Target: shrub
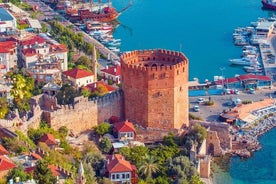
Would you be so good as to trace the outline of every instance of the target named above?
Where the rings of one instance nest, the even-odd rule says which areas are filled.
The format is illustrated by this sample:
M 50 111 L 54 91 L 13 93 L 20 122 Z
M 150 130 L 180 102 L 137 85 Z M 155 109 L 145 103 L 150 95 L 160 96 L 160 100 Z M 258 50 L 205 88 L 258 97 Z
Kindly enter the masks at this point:
M 207 101 L 206 100 L 205 105 L 210 106 L 214 105 L 214 101 Z

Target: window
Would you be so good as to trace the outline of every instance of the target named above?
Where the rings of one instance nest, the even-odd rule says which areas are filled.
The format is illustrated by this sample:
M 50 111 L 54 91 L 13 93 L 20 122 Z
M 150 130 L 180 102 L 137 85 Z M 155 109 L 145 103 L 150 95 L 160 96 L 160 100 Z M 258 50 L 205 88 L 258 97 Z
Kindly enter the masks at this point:
M 120 175 L 118 174 L 116 174 L 116 179 L 119 179 L 120 177 Z
M 114 181 L 115 178 L 115 174 L 112 174 L 112 178 Z
M 122 174 L 122 179 L 125 179 L 125 174 Z
M 43 79 L 43 75 L 40 75 L 39 78 L 42 79 Z
M 126 178 L 128 179 L 129 178 L 129 174 L 126 174 Z

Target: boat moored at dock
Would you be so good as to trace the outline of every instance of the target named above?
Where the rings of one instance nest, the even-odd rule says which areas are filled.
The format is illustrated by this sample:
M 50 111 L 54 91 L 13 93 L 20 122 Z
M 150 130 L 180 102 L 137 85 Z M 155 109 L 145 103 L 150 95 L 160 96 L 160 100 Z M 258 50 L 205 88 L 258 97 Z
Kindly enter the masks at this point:
M 246 57 L 242 57 L 244 58 L 230 59 L 228 60 L 232 63 L 231 64 L 237 65 L 248 66 L 255 65 L 259 65 L 259 62 L 255 59 L 248 58 Z
M 269 9 L 272 10 L 276 10 L 276 1 L 274 0 L 262 0 L 263 8 Z

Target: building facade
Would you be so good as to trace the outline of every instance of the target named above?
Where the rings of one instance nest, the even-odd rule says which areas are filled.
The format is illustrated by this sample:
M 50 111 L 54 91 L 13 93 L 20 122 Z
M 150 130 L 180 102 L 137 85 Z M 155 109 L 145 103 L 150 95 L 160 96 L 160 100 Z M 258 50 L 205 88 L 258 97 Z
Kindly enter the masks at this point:
M 124 94 L 124 104 L 125 118 L 144 127 L 165 130 L 180 129 L 189 125 L 188 116 L 189 103 L 188 100 L 188 58 L 182 53 L 165 50 L 147 50 L 145 51 L 134 51 L 125 53 L 120 57 L 122 78 L 122 87 Z

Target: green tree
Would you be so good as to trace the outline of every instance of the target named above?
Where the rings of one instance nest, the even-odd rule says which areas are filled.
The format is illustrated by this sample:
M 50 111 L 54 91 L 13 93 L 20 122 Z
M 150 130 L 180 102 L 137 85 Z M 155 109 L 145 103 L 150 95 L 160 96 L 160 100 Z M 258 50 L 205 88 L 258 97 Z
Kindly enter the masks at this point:
M 146 156 L 147 155 L 149 154 L 149 151 L 147 147 L 143 146 L 135 146 L 131 148 L 124 147 L 126 148 L 121 148 L 119 151 L 119 153 L 123 155 L 124 157 L 125 155 L 126 160 L 128 160 L 135 164 L 133 165 L 137 165 L 141 164 Z
M 84 155 L 83 159 L 83 163 L 89 164 L 93 169 L 96 173 L 97 176 L 100 176 L 100 172 L 103 168 L 104 170 L 104 165 L 105 161 L 104 156 L 103 158 L 102 154 L 95 152 L 88 152 Z
M 184 183 L 188 181 L 192 178 L 192 176 L 197 174 L 196 168 L 194 167 L 192 162 L 190 162 L 189 158 L 185 156 L 179 156 L 170 160 L 168 167 L 168 172 L 169 176 L 177 178 L 177 182 L 180 183 Z
M 78 93 L 73 86 L 66 84 L 62 86 L 60 90 L 57 94 L 56 96 L 57 98 L 58 104 L 65 105 L 69 104 L 73 104 L 74 103 L 74 99 L 77 95 L 78 97 Z
M 23 74 L 17 73 L 11 73 L 6 76 L 11 79 L 13 83 L 13 86 L 11 90 L 11 94 L 14 98 L 14 103 L 20 112 L 22 112 L 30 110 L 30 99 L 32 96 L 32 92 L 34 88 L 34 79 L 30 77 L 22 75 Z
M 84 172 L 86 180 L 86 183 L 96 184 L 97 183 L 96 181 L 96 177 L 95 172 L 91 165 L 87 163 L 83 163 Z
M 78 65 L 83 65 L 87 67 L 87 68 L 91 70 L 92 68 L 92 63 L 90 58 L 86 56 L 81 56 L 77 61 L 75 64 Z
M 57 178 L 55 177 L 51 171 L 48 166 L 48 163 L 45 161 L 38 161 L 35 168 L 34 173 L 34 179 L 38 181 L 38 184 L 52 184 L 57 182 Z
M 99 143 L 99 147 L 101 151 L 105 153 L 109 153 L 111 151 L 112 145 L 111 141 L 106 137 L 103 137 Z
M 32 178 L 31 177 L 31 176 L 27 174 L 24 170 L 23 166 L 21 165 L 19 165 L 19 166 L 15 168 L 10 171 L 9 172 L 7 178 L 8 180 L 13 179 L 15 182 L 15 178 L 18 177 L 19 177 L 21 181 L 26 181 Z
M 198 123 L 193 126 L 192 127 L 188 134 L 188 136 L 192 138 L 192 140 L 196 141 L 199 144 L 197 145 L 201 145 L 201 143 L 202 143 L 205 138 L 206 140 L 207 134 L 207 132 L 205 128 L 199 124 Z
M 160 167 L 155 158 L 149 155 L 147 155 L 140 166 L 139 169 L 138 169 L 141 174 L 147 179 L 151 178 L 154 176 L 152 175 L 156 173 L 160 170 L 159 167 Z
M 68 128 L 65 126 L 61 126 L 58 130 L 59 133 L 61 138 L 65 139 L 68 133 Z
M 193 175 L 190 180 L 189 183 L 190 184 L 204 184 L 204 182 L 199 179 L 201 178 L 197 175 Z
M 157 160 L 159 164 L 163 164 L 169 160 L 169 159 L 174 157 L 179 154 L 180 151 L 178 147 L 170 146 L 165 146 L 161 144 L 160 145 L 152 150 L 151 151 L 151 155 L 153 155 Z
M 94 128 L 94 130 L 97 134 L 102 136 L 107 133 L 111 132 L 111 125 L 108 123 L 104 122 L 100 124 Z
M 104 94 L 108 93 L 108 89 L 106 88 L 107 87 L 101 84 L 97 84 L 97 86 L 94 92 L 91 93 L 92 98 L 93 97 L 106 95 Z
M 7 99 L 3 97 L 0 97 L 0 119 L 6 118 L 4 117 L 8 114 L 9 110 Z
M 88 97 L 91 96 L 91 93 L 89 89 L 82 89 L 81 92 L 84 97 Z

